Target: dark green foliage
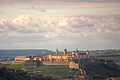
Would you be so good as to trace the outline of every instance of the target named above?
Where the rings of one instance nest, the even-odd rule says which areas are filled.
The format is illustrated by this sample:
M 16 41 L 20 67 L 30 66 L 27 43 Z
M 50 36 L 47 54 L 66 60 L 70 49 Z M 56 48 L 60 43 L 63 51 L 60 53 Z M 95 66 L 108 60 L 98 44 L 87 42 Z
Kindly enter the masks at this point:
M 33 73 L 34 74 L 29 74 L 29 73 L 24 71 L 19 68 L 20 67 L 22 66 L 18 64 L 15 65 L 11 64 L 3 65 L 2 63 L 0 66 L 0 80 L 56 80 L 56 78 L 54 78 L 49 75 L 43 76 L 45 75 L 39 74 L 35 74 Z M 17 68 L 18 65 L 18 70 Z
M 44 76 L 40 74 L 35 74 L 31 75 L 31 78 L 29 79 L 34 80 L 57 80 L 57 78 L 54 78 L 49 75 L 45 76 Z
M 3 67 L 4 68 L 0 68 L 0 80 L 29 80 L 29 76 L 24 72 L 21 70 L 16 70 L 10 69 Z
M 99 78 L 112 77 L 116 77 L 120 76 L 120 71 L 119 71 L 115 69 L 111 69 L 102 64 L 98 64 L 100 65 L 88 66 L 86 66 L 86 70 L 88 75 L 93 77 L 94 78 Z
M 113 62 L 113 60 L 111 59 L 95 59 L 95 61 L 107 62 Z
M 73 70 L 68 67 L 70 66 L 64 65 L 44 65 L 46 66 L 41 66 L 35 69 L 31 69 L 31 71 L 29 68 L 28 72 L 30 73 L 33 73 L 35 71 L 36 74 L 51 75 L 49 76 L 60 78 L 68 78 L 69 76 L 69 78 L 74 76 L 80 71 L 77 70 Z
M 70 67 L 63 65 L 47 65 L 45 66 L 41 66 L 35 69 L 27 70 L 30 72 L 37 71 L 41 71 L 39 73 L 46 75 L 50 75 L 54 77 L 62 77 L 67 75 L 68 71 L 72 70 L 68 68 Z

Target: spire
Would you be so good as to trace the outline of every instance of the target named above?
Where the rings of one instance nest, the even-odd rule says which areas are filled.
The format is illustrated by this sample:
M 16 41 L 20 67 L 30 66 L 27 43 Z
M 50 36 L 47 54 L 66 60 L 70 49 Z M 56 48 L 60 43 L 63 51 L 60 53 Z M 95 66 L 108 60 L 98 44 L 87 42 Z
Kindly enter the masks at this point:
M 58 54 L 59 53 L 57 48 L 56 50 L 56 54 Z
M 64 49 L 64 54 L 67 54 L 67 49 Z

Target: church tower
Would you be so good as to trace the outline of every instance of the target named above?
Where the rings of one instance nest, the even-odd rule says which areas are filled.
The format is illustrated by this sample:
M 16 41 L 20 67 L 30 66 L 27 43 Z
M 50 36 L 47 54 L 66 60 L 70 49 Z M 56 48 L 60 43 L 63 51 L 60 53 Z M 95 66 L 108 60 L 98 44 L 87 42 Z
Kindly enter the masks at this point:
M 59 53 L 57 48 L 56 50 L 56 54 L 58 54 Z
M 88 49 L 86 52 L 86 55 L 90 54 L 89 53 Z
M 67 54 L 67 49 L 64 49 L 64 54 Z
M 77 48 L 75 52 L 78 53 L 78 52 Z
M 79 52 L 76 48 L 76 50 L 75 52 L 77 56 L 79 54 Z

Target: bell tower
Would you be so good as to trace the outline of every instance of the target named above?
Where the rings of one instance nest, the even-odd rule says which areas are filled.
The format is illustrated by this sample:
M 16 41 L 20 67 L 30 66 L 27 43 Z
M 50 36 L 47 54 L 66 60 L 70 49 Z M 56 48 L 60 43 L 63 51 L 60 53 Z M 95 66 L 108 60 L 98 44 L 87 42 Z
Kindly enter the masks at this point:
M 78 53 L 78 52 L 77 48 L 75 52 Z
M 56 54 L 58 54 L 59 53 L 57 48 L 56 50 Z
M 79 54 L 79 52 L 76 48 L 76 50 L 75 52 L 77 56 Z
M 86 55 L 90 54 L 89 53 L 88 49 L 86 52 Z
M 64 49 L 64 54 L 67 54 L 67 49 Z

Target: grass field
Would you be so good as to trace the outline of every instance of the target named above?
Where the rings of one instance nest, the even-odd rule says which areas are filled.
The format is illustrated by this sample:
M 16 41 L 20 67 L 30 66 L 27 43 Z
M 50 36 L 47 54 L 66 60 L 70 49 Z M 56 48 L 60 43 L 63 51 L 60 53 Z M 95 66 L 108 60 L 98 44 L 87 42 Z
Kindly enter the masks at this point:
M 41 66 L 35 69 L 29 70 L 27 71 L 31 72 L 35 71 L 42 74 L 46 75 L 50 75 L 54 77 L 66 77 L 72 73 L 74 77 L 74 75 L 79 71 L 74 71 L 67 66 L 65 65 L 55 65 L 57 66 L 51 65 L 47 65 L 45 66 Z
M 72 77 L 78 73 L 79 73 L 79 71 L 75 71 L 69 68 L 69 66 L 65 65 L 55 65 L 57 66 L 53 65 L 47 65 L 43 66 L 39 66 L 38 68 L 34 69 L 27 69 L 26 71 L 29 73 L 36 74 L 34 73 L 38 74 L 42 74 L 46 76 L 47 75 L 51 75 L 53 77 L 61 78 L 65 78 L 69 76 L 73 76 Z M 111 69 L 103 65 L 96 65 L 92 66 L 87 66 L 86 69 L 87 75 L 92 76 L 96 76 L 109 77 L 120 76 L 120 71 L 113 69 Z M 20 70 L 22 66 L 21 64 L 3 64 L 5 65 L 1 64 L 0 63 L 0 68 L 3 67 L 5 67 L 16 70 Z
M 22 64 L 0 64 L 0 68 L 5 67 L 11 69 L 17 70 L 21 70 L 22 66 Z

